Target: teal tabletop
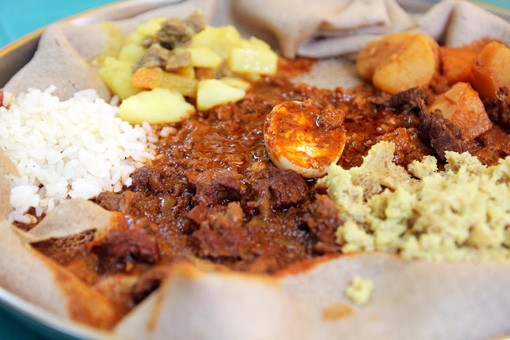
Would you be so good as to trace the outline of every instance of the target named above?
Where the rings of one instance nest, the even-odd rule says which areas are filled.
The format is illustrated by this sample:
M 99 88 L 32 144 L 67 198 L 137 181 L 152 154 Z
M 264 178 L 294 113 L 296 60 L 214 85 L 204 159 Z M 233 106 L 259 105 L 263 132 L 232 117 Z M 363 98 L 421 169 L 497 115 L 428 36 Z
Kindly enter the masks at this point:
M 506 10 L 510 10 L 510 1 L 506 0 L 487 0 L 483 1 L 479 1 L 490 5 L 506 9 Z
M 115 2 L 115 0 L 47 0 L 43 1 L 37 0 L 0 0 L 0 48 L 17 39 L 49 23 L 82 11 L 109 3 Z M 43 331 L 45 330 L 32 327 L 27 323 L 13 316 L 8 312 L 0 307 L 0 339 L 54 339 L 56 335 Z M 483 2 L 493 6 L 496 6 L 510 10 L 510 0 L 487 0 Z
M 34 0 L 19 0 L 15 1 L 7 0 L 0 0 L 0 47 L 5 45 L 26 34 L 54 21 L 88 9 L 109 3 L 115 2 L 115 0 L 82 0 L 78 1 L 64 0 L 48 0 L 44 1 Z M 510 10 L 510 0 L 485 0 L 480 2 Z
M 82 0 L 78 1 L 62 0 L 48 0 L 44 1 L 34 0 L 19 0 L 15 1 L 7 0 L 0 0 L 0 47 L 5 45 L 26 34 L 59 19 L 105 4 L 115 2 L 114 0 Z

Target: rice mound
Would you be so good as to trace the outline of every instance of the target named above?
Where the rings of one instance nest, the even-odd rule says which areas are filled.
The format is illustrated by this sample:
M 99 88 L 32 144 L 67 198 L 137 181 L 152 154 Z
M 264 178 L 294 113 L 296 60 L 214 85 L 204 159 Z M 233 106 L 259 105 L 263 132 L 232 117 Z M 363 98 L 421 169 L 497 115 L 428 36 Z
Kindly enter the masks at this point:
M 11 192 L 9 220 L 25 223 L 32 223 L 36 221 L 36 216 L 40 216 L 53 208 L 67 198 L 80 198 L 89 199 L 104 191 L 120 191 L 124 185 L 129 186 L 132 181 L 130 176 L 134 170 L 153 158 L 153 154 L 146 130 L 139 126 L 133 126 L 116 117 L 118 109 L 102 100 L 94 90 L 79 91 L 70 99 L 62 101 L 51 93 L 56 89 L 51 87 L 45 91 L 31 89 L 20 95 L 6 107 L 0 107 L 0 148 L 4 149 L 17 167 L 20 175 L 11 179 Z

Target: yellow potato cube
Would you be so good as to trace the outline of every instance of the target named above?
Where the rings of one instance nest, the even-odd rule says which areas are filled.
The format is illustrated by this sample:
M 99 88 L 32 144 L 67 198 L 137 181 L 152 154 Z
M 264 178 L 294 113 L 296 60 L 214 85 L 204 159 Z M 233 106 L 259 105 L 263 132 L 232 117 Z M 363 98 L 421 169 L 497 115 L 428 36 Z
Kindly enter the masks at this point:
M 207 26 L 206 28 L 192 37 L 191 47 L 205 47 L 209 48 L 225 59 L 227 58 L 232 48 L 240 45 L 242 40 L 237 30 L 232 26 L 215 27 Z
M 270 50 L 240 48 L 237 47 L 232 49 L 231 53 L 228 60 L 228 66 L 231 71 L 244 74 L 253 74 L 270 75 L 275 74 L 277 70 L 278 59 L 277 54 Z
M 130 62 L 130 63 L 135 64 L 141 59 L 145 52 L 145 49 L 141 46 L 137 44 L 131 43 L 128 44 L 123 46 L 120 51 L 119 53 L 118 60 Z
M 150 91 L 143 91 L 123 101 L 120 106 L 119 111 L 119 117 L 133 124 L 139 124 L 145 121 L 152 124 L 158 124 L 176 122 L 182 121 L 190 115 L 195 112 L 194 106 L 188 103 L 180 93 L 166 89 L 157 88 Z
M 103 66 L 99 69 L 98 74 L 111 91 L 122 99 L 125 99 L 141 91 L 131 85 L 132 69 L 133 64 L 129 62 L 116 59 L 111 57 L 107 57 L 104 62 Z
M 191 60 L 192 66 L 196 67 L 213 68 L 218 68 L 223 61 L 222 57 L 212 50 L 211 48 L 198 46 L 199 47 L 188 47 L 182 50 L 189 52 L 191 55 Z
M 247 90 L 251 87 L 251 84 L 249 82 L 239 78 L 229 77 L 224 77 L 219 80 L 230 86 L 236 88 L 242 89 L 246 91 Z
M 157 31 L 161 28 L 161 24 L 165 21 L 165 18 L 155 18 L 139 25 L 135 28 L 135 32 L 137 33 L 144 38 L 148 36 L 155 36 Z
M 126 43 L 131 44 L 143 45 L 142 44 L 142 42 L 145 37 L 135 31 L 131 33 L 126 37 Z
M 197 108 L 200 110 L 206 110 L 211 108 L 216 105 L 228 103 L 235 102 L 244 98 L 246 94 L 245 90 L 237 88 L 230 86 L 219 80 L 213 79 L 201 80 L 198 85 L 197 98 Z

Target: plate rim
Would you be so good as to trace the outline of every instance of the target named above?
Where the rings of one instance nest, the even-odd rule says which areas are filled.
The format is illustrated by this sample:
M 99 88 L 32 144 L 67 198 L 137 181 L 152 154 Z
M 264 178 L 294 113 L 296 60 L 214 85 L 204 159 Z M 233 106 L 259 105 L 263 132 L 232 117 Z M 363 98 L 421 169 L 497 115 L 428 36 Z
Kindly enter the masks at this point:
M 74 23 L 79 25 L 95 23 L 104 20 L 119 20 L 128 18 L 162 6 L 180 3 L 189 0 L 127 0 L 124 1 L 106 4 L 74 14 L 53 22 L 28 33 L 0 48 L 0 90 L 7 82 L 2 79 L 6 68 L 2 67 L 3 59 L 16 57 L 21 53 L 29 54 L 18 63 L 21 67 L 13 69 L 11 74 L 8 78 L 21 69 L 34 55 L 40 37 L 47 27 L 52 24 L 58 22 Z M 20 323 L 27 324 L 30 320 L 36 323 L 41 327 L 71 337 L 93 339 L 122 339 L 110 331 L 103 331 L 54 314 L 26 300 L 0 285 L 0 307 L 7 313 L 14 316 Z M 470 2 L 488 10 L 510 21 L 510 10 L 476 0 L 467 0 Z M 440 1 L 434 0 L 419 0 L 432 5 Z M 34 332 L 40 333 L 40 331 L 31 326 Z M 399 0 L 399 3 L 406 2 L 406 0 Z M 124 15 L 120 13 L 129 13 Z

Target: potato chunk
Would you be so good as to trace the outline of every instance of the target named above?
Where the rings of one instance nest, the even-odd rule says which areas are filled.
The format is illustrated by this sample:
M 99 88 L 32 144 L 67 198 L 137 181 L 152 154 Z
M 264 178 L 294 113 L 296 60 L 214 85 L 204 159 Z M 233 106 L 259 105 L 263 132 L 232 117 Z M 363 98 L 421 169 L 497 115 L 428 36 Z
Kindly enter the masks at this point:
M 389 35 L 366 45 L 358 55 L 356 64 L 359 74 L 364 78 L 372 81 L 375 86 L 380 89 L 391 94 L 395 94 L 413 87 L 429 85 L 438 67 L 438 44 L 430 37 L 421 33 L 414 33 L 405 32 Z
M 478 92 L 482 98 L 495 99 L 497 98 L 498 89 L 505 87 L 510 91 L 510 49 L 504 45 L 498 42 L 492 42 L 485 46 L 474 61 L 472 70 L 473 76 L 472 82 L 473 86 Z
M 104 62 L 103 66 L 99 69 L 98 74 L 103 81 L 114 94 L 118 95 L 121 99 L 125 99 L 141 91 L 140 90 L 132 86 L 131 81 L 133 64 L 126 61 L 116 59 L 111 57 L 107 57 Z
M 463 138 L 467 139 L 471 139 L 475 138 L 492 127 L 492 124 L 486 112 L 483 104 L 476 91 L 467 83 L 459 82 L 453 86 L 446 92 L 436 97 L 431 104 L 429 109 L 432 111 L 440 109 L 444 117 L 454 122 L 461 129 Z
M 119 117 L 133 124 L 139 124 L 145 121 L 152 124 L 167 123 L 182 121 L 195 111 L 194 106 L 186 102 L 182 94 L 178 92 L 160 88 L 157 88 L 150 91 L 144 91 L 130 97 L 122 102 L 119 109 Z
M 145 50 L 142 46 L 132 43 L 130 43 L 123 46 L 120 51 L 118 57 L 119 60 L 130 62 L 130 63 L 135 64 L 142 58 L 145 52 Z
M 197 108 L 200 110 L 206 110 L 216 105 L 223 104 L 231 102 L 235 102 L 245 97 L 246 93 L 243 89 L 230 86 L 220 80 L 212 79 L 207 79 L 199 82 L 197 94 Z
M 251 87 L 251 84 L 248 82 L 242 79 L 233 77 L 224 77 L 219 80 L 226 84 L 232 87 L 242 89 L 246 91 Z
M 151 36 L 155 36 L 157 32 L 161 27 L 161 25 L 165 20 L 165 18 L 160 17 L 158 18 L 154 18 L 144 23 L 140 24 L 135 28 L 135 32 L 139 34 L 140 36 L 144 37 Z
M 241 38 L 238 31 L 232 26 L 215 27 L 207 26 L 206 28 L 192 37 L 192 41 L 189 47 L 206 47 L 212 50 L 225 60 L 228 56 L 232 48 L 241 44 L 242 39 Z
M 276 54 L 272 50 L 268 49 L 267 50 L 246 48 L 239 48 L 237 47 L 232 49 L 228 62 L 229 69 L 234 72 L 243 74 L 246 73 L 253 74 L 270 75 L 275 74 L 277 70 L 278 58 Z
M 188 47 L 183 49 L 183 51 L 188 51 L 191 55 L 191 60 L 192 66 L 196 67 L 213 68 L 218 68 L 222 62 L 222 58 L 215 52 L 211 49 L 207 47 Z

